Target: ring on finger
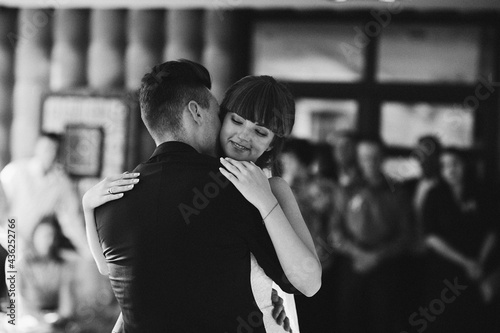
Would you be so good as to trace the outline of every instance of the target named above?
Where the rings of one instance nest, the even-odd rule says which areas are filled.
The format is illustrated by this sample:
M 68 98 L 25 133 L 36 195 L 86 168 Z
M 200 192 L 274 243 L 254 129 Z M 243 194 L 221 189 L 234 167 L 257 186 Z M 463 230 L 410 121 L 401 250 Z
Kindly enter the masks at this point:
M 110 188 L 107 190 L 108 194 L 113 195 L 114 193 L 112 190 L 112 188 Z

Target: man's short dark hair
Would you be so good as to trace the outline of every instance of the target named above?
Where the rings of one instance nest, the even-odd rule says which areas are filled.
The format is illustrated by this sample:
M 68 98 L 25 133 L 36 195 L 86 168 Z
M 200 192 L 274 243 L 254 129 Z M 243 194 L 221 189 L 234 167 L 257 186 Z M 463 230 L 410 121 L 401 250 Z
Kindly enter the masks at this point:
M 196 101 L 202 108 L 208 108 L 210 103 L 210 95 L 207 90 L 211 89 L 211 79 L 208 70 L 200 64 L 185 59 L 181 59 L 176 61 L 169 61 L 156 66 L 152 68 L 151 72 L 144 75 L 139 94 L 139 98 L 141 110 L 141 116 L 151 135 L 155 138 L 157 134 L 169 132 L 175 135 L 179 133 L 182 129 L 181 120 L 183 107 L 191 100 Z

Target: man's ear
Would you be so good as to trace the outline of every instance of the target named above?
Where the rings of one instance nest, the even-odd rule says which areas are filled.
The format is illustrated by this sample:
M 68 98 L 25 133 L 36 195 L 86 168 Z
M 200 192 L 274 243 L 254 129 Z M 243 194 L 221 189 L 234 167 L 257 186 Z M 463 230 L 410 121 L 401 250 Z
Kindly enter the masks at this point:
M 188 102 L 187 107 L 188 111 L 195 122 L 199 125 L 201 125 L 202 121 L 201 107 L 200 106 L 196 101 L 192 101 L 192 100 Z

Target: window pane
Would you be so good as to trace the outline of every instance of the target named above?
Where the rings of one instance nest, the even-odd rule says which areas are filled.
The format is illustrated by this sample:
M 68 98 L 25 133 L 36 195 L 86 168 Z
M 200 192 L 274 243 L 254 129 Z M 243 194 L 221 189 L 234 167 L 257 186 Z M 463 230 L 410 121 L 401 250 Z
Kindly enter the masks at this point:
M 295 124 L 292 133 L 294 137 L 307 138 L 316 141 L 323 141 L 332 142 L 336 132 L 340 130 L 356 128 L 357 114 L 358 107 L 357 102 L 353 101 L 320 99 L 311 99 L 305 98 L 296 101 L 296 113 Z
M 377 78 L 381 81 L 439 82 L 474 82 L 478 76 L 478 70 L 480 54 L 481 31 L 479 27 L 467 26 L 455 26 L 451 27 L 439 26 L 405 25 L 392 24 L 386 27 L 381 36 L 379 52 L 379 62 Z
M 412 104 L 406 104 L 392 102 L 382 104 L 381 134 L 385 142 L 390 145 L 394 145 L 406 147 L 411 147 L 415 146 L 419 137 L 423 135 L 431 134 L 437 136 L 444 145 L 451 145 L 465 148 L 473 146 L 473 127 L 474 121 L 472 109 L 468 109 L 458 105 L 432 105 L 424 103 Z
M 339 81 L 346 82 L 360 80 L 363 66 L 362 50 L 353 47 L 356 34 L 352 24 L 340 25 L 325 23 L 270 22 L 257 22 L 254 28 L 253 39 L 253 74 L 258 75 L 271 75 L 283 80 L 298 81 Z

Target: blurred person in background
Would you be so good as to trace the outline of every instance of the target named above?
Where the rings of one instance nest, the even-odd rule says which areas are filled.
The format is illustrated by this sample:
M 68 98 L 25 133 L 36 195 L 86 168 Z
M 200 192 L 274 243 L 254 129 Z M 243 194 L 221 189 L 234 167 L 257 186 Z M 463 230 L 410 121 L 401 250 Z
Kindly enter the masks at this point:
M 72 242 L 80 255 L 90 255 L 87 247 L 83 222 L 83 218 L 80 212 L 79 199 L 73 186 L 63 167 L 57 160 L 61 143 L 61 136 L 53 133 L 43 133 L 38 139 L 34 150 L 34 154 L 31 158 L 17 160 L 10 163 L 0 172 L 0 179 L 5 191 L 10 210 L 9 216 L 16 217 L 17 228 L 16 232 L 18 247 L 23 245 L 29 238 L 35 226 L 41 218 L 48 215 L 55 214 L 61 225 L 63 231 Z M 22 253 L 22 250 L 17 252 Z
M 488 285 L 487 279 L 488 273 L 493 272 L 499 267 L 498 262 L 492 262 L 493 250 L 498 240 L 498 207 L 491 191 L 486 184 L 478 184 L 475 173 L 464 152 L 456 148 L 448 148 L 443 150 L 440 158 L 442 179 L 430 190 L 423 204 L 422 216 L 425 229 L 425 244 L 430 249 L 427 290 L 431 294 L 442 286 L 442 281 L 446 279 L 450 281 L 457 279 L 457 283 L 467 287 L 454 303 L 450 304 L 439 323 L 434 328 L 436 332 L 444 328 L 458 332 L 479 331 L 478 326 L 484 319 L 484 308 L 480 302 L 481 287 Z M 483 290 L 484 301 L 492 299 L 491 290 L 487 288 Z
M 422 252 L 425 246 L 423 236 L 424 229 L 422 217 L 423 204 L 430 190 L 441 180 L 440 163 L 440 157 L 442 146 L 439 138 L 433 135 L 425 135 L 419 138 L 416 147 L 411 153 L 419 162 L 421 173 L 420 177 L 411 179 L 404 182 L 401 187 L 409 193 L 412 199 L 413 213 L 414 218 L 412 232 L 414 236 L 412 240 L 414 244 L 417 253 Z
M 356 149 L 358 141 L 358 134 L 352 131 L 345 130 L 338 133 L 335 140 L 333 149 L 335 164 L 337 168 L 337 178 L 338 184 L 349 192 L 351 188 L 354 189 L 362 183 L 362 178 L 357 161 Z
M 285 141 L 282 152 L 279 156 L 279 160 L 281 165 L 281 176 L 290 186 L 296 195 L 302 191 L 307 185 L 310 178 L 309 168 L 313 160 L 313 146 L 308 140 L 295 138 L 290 138 Z
M 335 162 L 333 155 L 333 147 L 329 143 L 323 142 L 313 144 L 313 149 L 314 153 L 312 161 L 310 165 L 310 173 L 313 178 L 320 177 L 318 178 L 327 179 L 333 181 L 337 181 L 337 170 Z
M 72 318 L 75 312 L 74 298 L 72 291 L 76 266 L 74 247 L 64 235 L 55 215 L 51 215 L 43 218 L 34 228 L 29 243 L 28 252 L 18 264 L 19 280 L 19 312 L 23 317 L 19 320 L 27 328 L 31 326 L 41 328 L 45 326 L 61 327 Z
M 365 138 L 358 142 L 356 152 L 363 181 L 362 185 L 350 189 L 351 193 L 332 221 L 331 228 L 333 244 L 339 256 L 334 297 L 337 297 L 335 308 L 336 313 L 334 326 L 338 332 L 399 332 L 407 319 L 405 309 L 409 306 L 408 297 L 405 292 L 406 285 L 405 268 L 405 257 L 408 252 L 408 239 L 410 239 L 411 203 L 409 197 L 402 192 L 394 192 L 393 181 L 383 174 L 382 167 L 385 151 L 384 146 L 379 138 Z

